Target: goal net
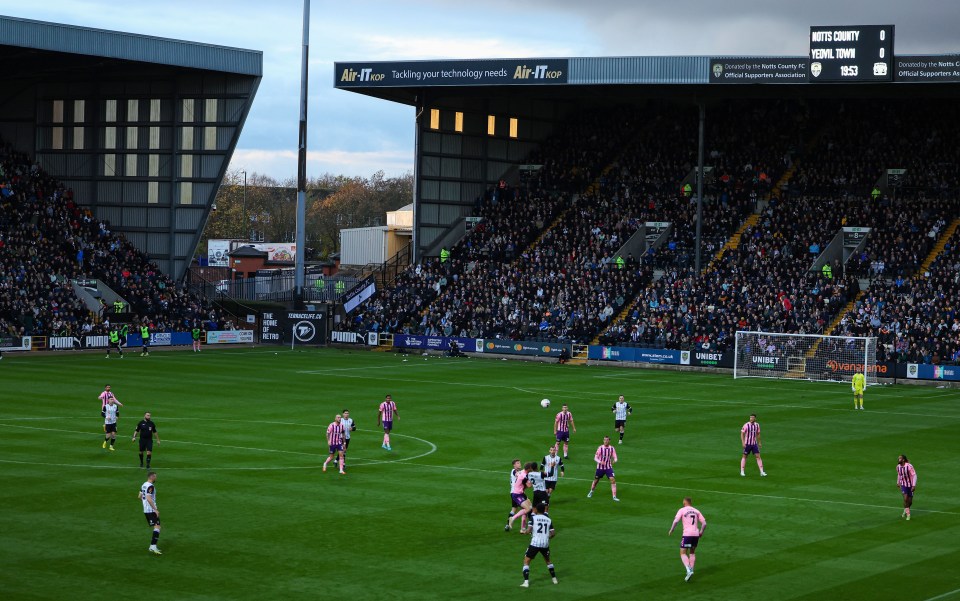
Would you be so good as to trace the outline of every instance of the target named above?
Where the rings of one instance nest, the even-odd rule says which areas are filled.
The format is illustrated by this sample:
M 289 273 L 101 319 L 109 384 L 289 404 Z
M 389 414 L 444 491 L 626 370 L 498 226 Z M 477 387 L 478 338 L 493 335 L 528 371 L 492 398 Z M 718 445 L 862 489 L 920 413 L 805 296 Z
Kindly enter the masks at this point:
M 757 377 L 784 379 L 800 379 L 818 381 L 850 381 L 854 373 L 864 373 L 867 384 L 876 384 L 876 359 L 877 339 L 873 337 L 857 337 L 775 333 L 752 331 L 737 331 L 735 341 L 734 378 Z

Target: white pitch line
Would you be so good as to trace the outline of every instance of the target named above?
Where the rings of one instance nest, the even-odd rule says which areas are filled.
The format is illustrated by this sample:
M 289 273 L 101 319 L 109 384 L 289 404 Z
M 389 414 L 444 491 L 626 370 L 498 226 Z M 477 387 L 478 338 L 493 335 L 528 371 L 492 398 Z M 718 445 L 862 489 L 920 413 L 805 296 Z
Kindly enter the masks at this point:
M 192 441 L 184 441 L 169 439 L 165 439 L 165 443 L 182 444 L 261 452 L 303 455 L 317 458 L 322 457 L 327 453 L 319 453 L 230 445 L 225 445 Z M 416 440 L 431 447 L 427 452 L 418 455 L 396 459 L 383 460 L 368 458 L 351 458 L 351 464 L 358 461 L 365 465 L 373 465 L 405 462 L 424 457 L 434 453 L 438 450 L 437 445 L 431 441 L 410 435 L 393 433 L 394 436 Z M 87 431 L 80 431 L 17 425 L 0 423 L 0 427 L 67 433 L 95 436 L 99 438 L 100 434 Z M 374 430 L 358 429 L 358 431 L 377 432 Z M 72 465 L 70 464 L 41 464 L 37 465 Z M 4 461 L 10 463 L 29 463 L 27 462 Z M 272 422 L 279 424 L 290 425 L 283 422 Z M 226 469 L 241 469 L 239 468 L 222 468 Z M 193 468 L 179 468 L 183 469 L 195 469 Z M 184 419 L 195 419 L 193 418 L 180 418 Z
M 938 601 L 954 595 L 960 592 L 960 588 L 954 590 L 925 600 L 926 601 Z
M 814 499 L 774 495 L 770 495 L 701 489 L 696 489 L 684 487 L 648 484 L 628 482 L 618 479 L 616 483 L 643 488 L 684 491 L 689 492 L 770 499 L 842 505 L 890 510 L 902 510 L 902 507 L 894 507 L 882 505 L 820 499 Z M 501 470 L 495 470 L 416 463 L 406 465 L 425 467 L 437 469 L 468 471 L 502 475 Z M 960 516 L 960 512 L 956 512 L 926 509 L 914 509 L 915 512 L 931 513 Z M 593 482 L 590 478 L 563 477 L 563 480 L 571 480 L 585 482 Z

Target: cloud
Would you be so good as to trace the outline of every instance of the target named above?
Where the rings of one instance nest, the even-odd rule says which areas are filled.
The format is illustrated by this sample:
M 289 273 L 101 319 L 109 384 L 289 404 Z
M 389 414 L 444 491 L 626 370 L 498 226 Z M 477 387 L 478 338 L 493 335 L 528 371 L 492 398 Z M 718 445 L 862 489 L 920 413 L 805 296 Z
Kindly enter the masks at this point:
M 403 149 L 351 151 L 340 149 L 327 149 L 312 151 L 308 149 L 307 164 L 307 176 L 312 177 L 327 173 L 338 175 L 357 176 L 367 177 L 381 169 L 389 177 L 399 176 L 413 170 L 413 157 L 412 150 Z M 280 180 L 296 176 L 298 155 L 297 150 L 247 149 L 236 149 L 229 167 L 232 170 L 263 173 Z
M 570 46 L 562 43 L 536 43 L 531 39 L 504 37 L 468 37 L 381 35 L 360 36 L 358 42 L 369 50 L 362 57 L 367 60 L 397 60 L 399 56 L 406 60 L 446 58 L 451 59 L 499 58 L 557 56 L 569 56 L 571 50 Z

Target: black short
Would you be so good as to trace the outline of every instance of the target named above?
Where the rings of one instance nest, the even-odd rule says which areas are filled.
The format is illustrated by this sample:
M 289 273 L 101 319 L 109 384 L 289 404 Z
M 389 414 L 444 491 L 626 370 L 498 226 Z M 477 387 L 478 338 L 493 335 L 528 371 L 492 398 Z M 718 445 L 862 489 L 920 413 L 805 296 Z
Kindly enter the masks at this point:
M 116 433 L 117 429 L 117 425 L 115 423 L 113 424 L 104 424 L 104 432 L 107 433 Z
M 540 547 L 536 547 L 531 545 L 528 548 L 525 554 L 526 557 L 532 560 L 536 557 L 538 553 L 544 556 L 545 560 L 550 561 L 550 551 L 549 547 L 544 548 Z
M 152 451 L 153 441 L 152 437 L 141 437 L 139 440 L 139 448 L 140 452 L 148 451 Z
M 556 488 L 558 481 L 556 480 L 544 480 L 546 488 L 549 490 L 553 490 Z
M 625 426 L 626 420 L 615 420 L 615 429 L 618 429 Z
M 534 491 L 533 504 L 535 507 L 541 503 L 549 504 L 549 494 L 545 491 Z
M 145 518 L 150 526 L 160 526 L 160 519 L 155 512 L 150 512 L 148 513 L 144 513 Z

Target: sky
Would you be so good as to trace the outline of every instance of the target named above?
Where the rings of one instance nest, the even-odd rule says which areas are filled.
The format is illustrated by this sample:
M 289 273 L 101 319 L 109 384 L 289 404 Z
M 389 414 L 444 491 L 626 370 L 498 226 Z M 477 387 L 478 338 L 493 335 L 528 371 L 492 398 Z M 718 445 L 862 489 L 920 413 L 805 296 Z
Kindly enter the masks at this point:
M 807 55 L 807 37 L 810 25 L 895 24 L 895 51 L 899 55 L 960 52 L 960 13 L 949 0 L 722 0 L 592 0 L 487 0 L 480 2 L 437 0 L 312 0 L 311 13 L 308 115 L 308 176 L 331 174 L 367 177 L 380 169 L 391 177 L 413 170 L 413 108 L 333 88 L 333 62 L 473 58 L 681 55 Z M 4 15 L 258 50 L 264 53 L 264 76 L 231 163 L 231 169 L 262 173 L 282 180 L 296 175 L 299 108 L 302 0 L 163 0 L 159 2 L 103 0 L 0 0 L 0 13 Z

